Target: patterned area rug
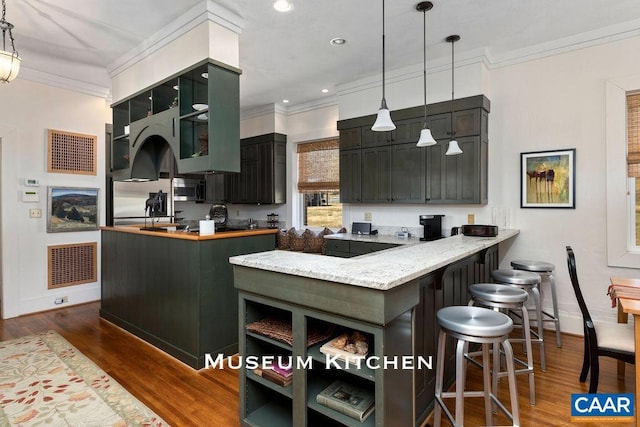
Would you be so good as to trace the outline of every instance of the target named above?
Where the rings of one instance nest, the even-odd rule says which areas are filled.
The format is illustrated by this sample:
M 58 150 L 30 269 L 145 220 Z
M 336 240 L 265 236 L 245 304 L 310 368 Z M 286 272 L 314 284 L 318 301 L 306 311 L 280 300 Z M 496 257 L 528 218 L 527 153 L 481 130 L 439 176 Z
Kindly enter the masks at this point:
M 118 426 L 168 426 L 163 420 L 128 392 L 120 385 L 61 336 L 52 330 L 41 334 L 28 336 L 0 343 L 0 426 L 91 426 L 95 427 Z

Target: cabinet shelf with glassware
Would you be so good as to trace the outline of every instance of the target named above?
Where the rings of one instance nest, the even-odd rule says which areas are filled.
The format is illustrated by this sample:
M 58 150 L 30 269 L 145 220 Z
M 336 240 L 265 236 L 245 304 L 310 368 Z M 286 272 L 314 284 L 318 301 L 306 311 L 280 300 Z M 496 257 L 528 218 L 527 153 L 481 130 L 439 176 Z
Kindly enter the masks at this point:
M 208 171 L 225 172 L 240 172 L 239 103 L 239 70 L 211 60 L 207 60 L 200 63 L 178 76 L 179 97 L 179 132 L 180 138 L 179 147 L 174 147 L 179 173 L 191 173 Z
M 177 172 L 181 174 L 211 171 L 238 172 L 240 168 L 239 152 L 240 148 L 239 127 L 239 69 L 208 59 L 112 105 L 113 119 L 113 139 L 111 143 L 113 171 L 120 171 L 124 174 L 133 164 L 134 158 L 147 139 L 154 136 L 151 132 L 159 127 L 166 129 L 166 139 L 176 159 Z M 163 113 L 171 109 L 175 114 Z

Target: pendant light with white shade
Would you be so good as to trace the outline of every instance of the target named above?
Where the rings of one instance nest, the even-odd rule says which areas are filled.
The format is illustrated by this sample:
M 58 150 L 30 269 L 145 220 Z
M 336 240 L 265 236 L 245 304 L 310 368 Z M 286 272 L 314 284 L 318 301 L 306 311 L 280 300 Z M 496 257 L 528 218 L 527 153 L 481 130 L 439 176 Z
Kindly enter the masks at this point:
M 460 148 L 456 139 L 455 138 L 455 126 L 454 91 L 454 43 L 460 40 L 460 35 L 451 35 L 446 38 L 445 41 L 451 43 L 452 51 L 452 64 L 451 68 L 452 76 L 452 99 L 451 104 L 452 108 L 451 121 L 451 139 L 449 143 L 447 151 L 444 155 L 456 155 L 464 153 Z
M 390 113 L 386 103 L 385 94 L 385 21 L 384 17 L 385 7 L 385 2 L 382 0 L 382 72 L 382 99 L 380 108 L 378 112 L 376 120 L 371 129 L 373 131 L 391 131 L 397 128 L 391 119 Z
M 21 60 L 15 48 L 12 30 L 15 27 L 5 19 L 6 11 L 6 5 L 5 0 L 2 0 L 2 16 L 0 20 L 0 29 L 2 32 L 2 50 L 0 50 L 0 82 L 4 83 L 13 81 L 17 77 L 20 67 Z M 6 51 L 6 33 L 8 33 L 11 46 L 11 51 Z
M 423 73 L 424 105 L 424 123 L 423 128 L 421 131 L 419 139 L 416 145 L 419 147 L 424 147 L 437 144 L 436 143 L 427 124 L 427 51 L 426 28 L 426 12 L 432 9 L 433 3 L 429 1 L 424 1 L 416 4 L 416 10 L 423 12 Z

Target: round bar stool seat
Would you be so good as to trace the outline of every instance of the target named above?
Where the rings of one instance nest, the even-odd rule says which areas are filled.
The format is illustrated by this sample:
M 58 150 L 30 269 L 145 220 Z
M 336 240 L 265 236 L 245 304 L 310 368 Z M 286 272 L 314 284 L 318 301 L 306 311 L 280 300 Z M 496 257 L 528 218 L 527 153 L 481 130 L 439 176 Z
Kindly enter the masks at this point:
M 531 345 L 531 337 L 529 324 L 528 311 L 525 305 L 529 295 L 527 291 L 518 287 L 506 286 L 502 284 L 490 283 L 480 283 L 469 286 L 469 292 L 472 298 L 469 302 L 469 306 L 478 306 L 490 308 L 496 311 L 503 309 L 510 310 L 519 310 L 521 316 L 523 320 L 522 324 L 523 328 L 524 338 L 520 339 L 509 338 L 509 342 L 523 342 L 525 345 L 525 350 L 527 358 L 526 362 L 521 360 L 516 357 L 514 361 L 523 367 L 520 369 L 515 369 L 515 374 L 525 374 L 529 375 L 529 381 L 530 401 L 531 405 L 535 405 L 535 389 L 533 355 Z M 497 389 L 498 377 L 506 375 L 506 372 L 500 372 L 500 353 L 498 348 L 494 345 L 493 358 L 493 387 L 494 393 Z M 468 353 L 469 360 L 473 363 L 479 365 L 479 363 L 474 359 L 480 352 Z
M 435 393 L 434 426 L 440 427 L 442 411 L 454 426 L 462 426 L 464 418 L 464 397 L 484 397 L 486 425 L 491 425 L 492 409 L 493 402 L 512 420 L 514 426 L 520 425 L 515 374 L 513 358 L 513 351 L 507 335 L 513 330 L 513 321 L 508 315 L 485 308 L 469 306 L 452 306 L 439 309 L 436 316 L 440 329 L 438 340 Z M 511 408 L 511 412 L 498 400 L 491 386 L 491 381 L 489 347 L 493 344 L 502 346 L 506 359 L 507 374 L 509 381 Z M 470 343 L 482 343 L 483 367 L 483 379 L 484 389 L 480 391 L 471 391 L 465 390 L 466 373 L 466 355 Z M 456 392 L 449 392 L 443 391 L 444 370 L 446 341 L 447 335 L 457 339 L 456 350 Z M 442 399 L 455 397 L 455 418 L 448 409 Z
M 505 285 L 514 286 L 529 292 L 533 295 L 533 303 L 536 314 L 535 319 L 542 319 L 541 303 L 540 298 L 540 291 L 539 287 L 541 282 L 541 276 L 537 273 L 520 270 L 510 269 L 500 269 L 491 271 L 491 276 L 494 282 Z M 544 347 L 543 322 L 537 320 L 537 332 L 534 330 L 530 331 L 533 337 L 531 340 L 532 342 L 540 345 L 540 362 L 542 371 L 546 371 L 546 364 Z
M 542 281 L 546 280 L 549 284 L 553 310 L 553 314 L 547 312 L 542 309 L 543 322 L 553 322 L 554 324 L 556 335 L 557 347 L 562 347 L 562 341 L 560 323 L 558 309 L 556 290 L 555 282 L 553 273 L 555 268 L 553 264 L 547 262 L 531 260 L 516 260 L 511 261 L 511 265 L 514 269 L 537 273 L 541 275 Z

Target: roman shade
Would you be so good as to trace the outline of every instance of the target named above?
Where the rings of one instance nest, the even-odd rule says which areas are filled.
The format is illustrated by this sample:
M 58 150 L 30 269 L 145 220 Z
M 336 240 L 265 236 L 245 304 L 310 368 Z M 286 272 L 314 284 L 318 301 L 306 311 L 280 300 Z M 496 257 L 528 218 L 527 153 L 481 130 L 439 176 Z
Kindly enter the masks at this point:
M 298 191 L 304 193 L 311 193 L 333 191 L 339 191 L 339 139 L 333 139 L 297 144 L 298 162 Z

